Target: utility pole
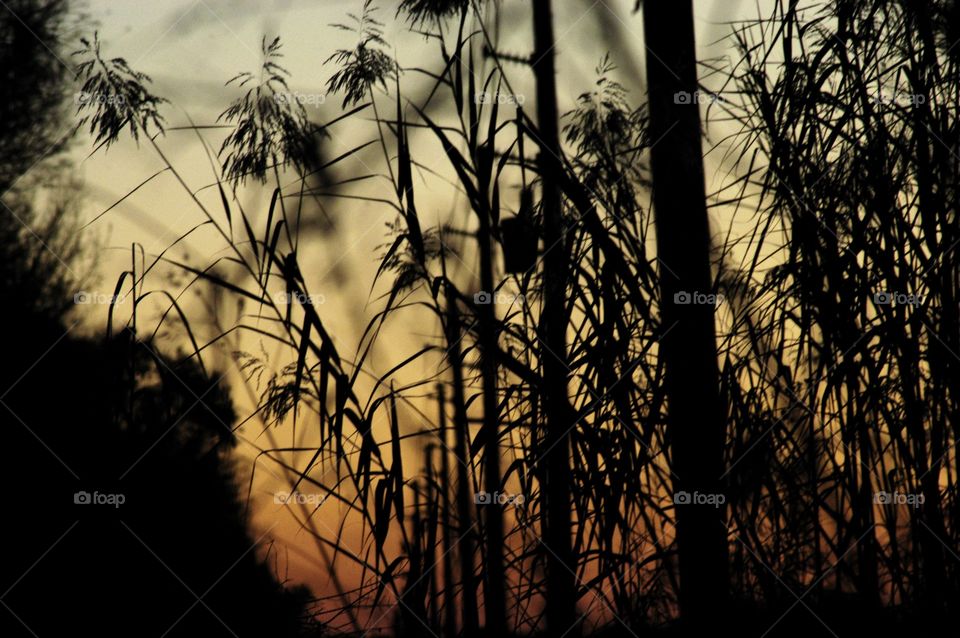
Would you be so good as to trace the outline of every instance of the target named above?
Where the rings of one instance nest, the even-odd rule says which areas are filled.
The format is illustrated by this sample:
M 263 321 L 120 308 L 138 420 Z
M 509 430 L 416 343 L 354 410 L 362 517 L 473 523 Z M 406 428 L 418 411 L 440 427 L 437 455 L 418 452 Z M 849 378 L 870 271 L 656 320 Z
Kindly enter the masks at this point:
M 657 247 L 660 264 L 661 319 L 664 333 L 659 347 L 665 366 L 669 437 L 675 480 L 675 493 L 720 493 L 725 437 L 725 411 L 719 392 L 714 306 L 705 296 L 711 293 L 710 240 L 701 145 L 701 127 L 692 0 L 644 0 L 643 7 L 650 114 L 650 138 L 655 141 L 651 154 Z M 683 623 L 695 631 L 716 625 L 724 610 L 728 592 L 727 536 L 724 508 L 694 504 L 678 504 L 676 514 L 677 545 L 679 550 L 680 606 Z
M 565 295 L 569 277 L 568 245 L 565 238 L 561 196 L 558 190 L 561 152 L 556 91 L 555 40 L 550 0 L 533 0 L 534 41 L 533 70 L 536 81 L 536 103 L 539 150 L 538 163 L 541 176 L 541 205 L 544 232 L 543 283 L 543 305 L 538 335 L 542 346 L 539 354 L 544 373 L 543 395 L 546 423 L 543 449 L 545 454 L 545 484 L 541 486 L 544 517 L 543 541 L 546 547 L 546 573 L 547 585 L 546 608 L 547 629 L 550 635 L 572 637 L 578 635 L 576 604 L 575 562 L 571 547 L 570 429 L 574 426 L 573 410 L 569 402 L 568 389 L 569 370 L 566 337 L 568 315 Z

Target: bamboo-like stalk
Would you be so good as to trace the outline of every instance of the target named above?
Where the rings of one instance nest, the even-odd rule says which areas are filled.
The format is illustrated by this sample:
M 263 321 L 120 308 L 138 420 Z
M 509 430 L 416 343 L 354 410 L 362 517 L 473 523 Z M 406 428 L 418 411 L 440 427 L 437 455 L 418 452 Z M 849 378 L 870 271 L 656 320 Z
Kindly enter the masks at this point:
M 462 367 L 462 352 L 460 343 L 463 336 L 456 302 L 449 296 L 445 326 L 447 349 L 447 356 L 452 374 L 452 401 L 454 412 L 454 452 L 457 463 L 456 507 L 458 525 L 456 529 L 458 552 L 460 567 L 462 630 L 467 637 L 474 636 L 479 626 L 474 558 L 473 502 L 470 478 L 468 471 L 470 461 L 469 450 L 469 430 L 464 393 L 464 381 Z
M 677 95 L 699 95 L 692 0 L 649 0 L 643 4 L 650 116 L 651 156 L 658 259 L 660 263 L 660 309 L 665 330 L 659 345 L 666 372 L 667 414 L 676 492 L 720 494 L 725 436 L 725 411 L 720 401 L 714 311 L 712 304 L 675 304 L 677 294 L 709 294 L 713 289 L 709 258 L 711 250 L 701 146 L 701 126 L 698 100 L 679 100 Z M 676 509 L 681 615 L 694 631 L 705 631 L 727 612 L 728 589 L 727 540 L 724 509 L 679 503 Z
M 543 306 L 538 329 L 539 355 L 544 377 L 543 401 L 546 420 L 542 448 L 545 455 L 543 540 L 546 550 L 547 576 L 547 630 L 555 635 L 579 636 L 576 587 L 576 566 L 571 549 L 570 430 L 575 426 L 574 413 L 569 403 L 567 337 L 569 313 L 566 299 L 569 273 L 568 246 L 559 187 L 561 149 L 559 133 L 552 7 L 550 0 L 533 0 L 534 43 L 533 66 L 536 84 L 539 155 L 538 160 L 541 178 L 544 249 Z
M 447 403 L 444 385 L 437 383 L 436 388 L 438 411 L 438 435 L 440 442 L 440 465 L 439 488 L 441 527 L 443 575 L 443 636 L 454 637 L 457 631 L 457 601 L 453 557 L 454 546 L 453 541 L 453 511 L 451 504 L 449 455 L 451 450 L 449 441 L 446 409 Z
M 748 215 L 747 236 L 711 240 L 706 216 L 691 2 L 645 1 L 651 118 L 629 106 L 607 58 L 599 65 L 597 81 L 566 119 L 558 119 L 550 1 L 534 0 L 536 124 L 517 108 L 517 139 L 494 108 L 474 102 L 481 74 L 470 55 L 481 37 L 494 65 L 482 87 L 510 86 L 503 63 L 525 62 L 524 56 L 500 54 L 475 3 L 414 2 L 441 53 L 443 68 L 422 73 L 433 85 L 430 98 L 417 105 L 397 78 L 396 121 L 367 102 L 337 119 L 347 120 L 368 107 L 376 119 L 375 157 L 397 191 L 389 198 L 308 188 L 302 172 L 299 196 L 280 189 L 287 159 L 273 143 L 265 166 L 251 149 L 228 149 L 229 166 L 253 166 L 277 183 L 264 226 L 239 206 L 233 175 L 215 175 L 224 210 L 213 210 L 170 164 L 156 137 L 144 137 L 229 249 L 229 267 L 193 266 L 157 258 L 256 307 L 201 347 L 187 328 L 196 356 L 234 330 L 277 344 L 279 368 L 255 403 L 271 426 L 313 409 L 319 418 L 320 444 L 277 446 L 257 450 L 299 484 L 315 485 L 369 530 L 356 553 L 306 518 L 344 607 L 354 624 L 359 608 L 409 602 L 406 630 L 475 634 L 482 615 L 489 633 L 545 630 L 558 636 L 575 626 L 578 596 L 599 599 L 631 628 L 671 618 L 678 592 L 684 618 L 716 623 L 729 588 L 747 604 L 787 611 L 800 590 L 814 610 L 854 594 L 859 603 L 922 606 L 932 618 L 956 598 L 957 568 L 946 550 L 956 545 L 960 508 L 956 443 L 960 435 L 956 231 L 958 61 L 942 12 L 878 0 L 825 0 L 812 15 L 798 0 L 777 0 L 775 14 L 734 31 L 745 60 L 728 78 L 748 108 L 721 103 L 743 126 L 745 176 L 735 176 L 735 198 L 716 197 Z M 298 264 L 306 245 L 288 219 L 286 197 L 330 199 L 375 202 L 397 212 L 397 224 L 374 281 L 395 274 L 384 308 L 370 321 L 356 358 L 342 359 L 316 308 L 277 304 L 266 285 L 281 280 L 290 294 L 308 291 Z M 426 306 L 441 322 L 444 370 L 410 385 L 392 383 L 420 353 L 375 379 L 369 399 L 354 395 L 381 328 L 395 310 Z M 416 211 L 415 174 L 432 181 L 434 167 L 411 157 L 411 139 L 425 130 L 439 141 L 480 228 L 447 232 L 452 219 L 430 228 Z M 422 472 L 403 461 L 402 440 L 427 441 L 431 432 L 407 433 L 395 404 L 422 405 L 409 388 L 449 383 L 456 481 L 442 453 L 439 474 L 428 457 Z M 536 217 L 530 193 L 540 184 L 544 242 L 543 268 L 499 277 L 495 267 L 502 193 L 518 184 L 525 216 Z M 507 309 L 472 303 L 457 275 L 435 274 L 436 261 L 459 249 L 445 240 L 469 242 L 462 255 L 479 254 L 481 290 L 517 285 L 530 299 Z M 395 70 L 364 5 L 364 54 L 340 52 L 338 76 L 357 100 L 373 99 L 369 59 Z M 506 517 L 496 502 L 474 508 L 477 467 L 490 494 L 518 483 L 528 503 Z M 646 250 L 650 222 L 643 151 L 651 144 L 660 288 Z M 886 82 L 906 82 L 925 102 L 884 109 L 870 93 Z M 726 492 L 727 508 L 671 506 L 671 491 Z M 724 310 L 674 304 L 674 292 L 717 292 L 730 293 Z M 130 272 L 136 307 L 130 323 L 143 331 L 146 314 L 136 315 L 150 267 L 136 255 Z M 877 290 L 922 291 L 928 303 L 892 306 L 869 298 Z M 878 489 L 909 491 L 926 499 L 917 509 L 873 501 Z M 337 567 L 344 560 L 363 573 L 359 589 L 341 587 Z M 252 98 L 232 105 L 230 124 L 252 121 L 244 115 L 264 102 Z M 446 391 L 437 391 L 440 441 L 446 444 Z M 472 440 L 468 408 L 475 399 L 483 413 L 478 437 Z M 278 125 L 257 138 L 273 142 L 298 132 Z M 437 524 L 442 546 L 442 589 L 435 568 Z M 540 146 L 536 163 L 525 158 L 524 139 Z M 336 458 L 336 483 L 316 474 Z M 413 487 L 416 500 L 410 520 L 403 500 Z M 361 143 L 328 165 L 364 152 Z M 478 360 L 480 380 L 464 369 Z M 389 418 L 389 438 L 375 437 Z M 407 588 L 396 571 L 407 565 Z M 732 579 L 725 560 L 733 546 Z M 453 32 L 444 19 L 461 19 Z

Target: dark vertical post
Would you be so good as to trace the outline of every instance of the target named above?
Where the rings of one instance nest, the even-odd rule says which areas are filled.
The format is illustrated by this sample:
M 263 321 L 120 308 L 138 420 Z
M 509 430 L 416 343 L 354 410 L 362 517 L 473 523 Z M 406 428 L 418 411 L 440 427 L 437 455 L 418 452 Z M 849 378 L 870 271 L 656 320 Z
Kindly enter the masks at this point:
M 546 612 L 548 630 L 551 635 L 572 637 L 578 634 L 576 604 L 575 565 L 571 548 L 570 429 L 573 425 L 573 411 L 569 403 L 566 331 L 569 322 L 565 296 L 569 273 L 568 248 L 565 238 L 561 199 L 557 187 L 561 153 L 556 92 L 555 43 L 550 0 L 533 0 L 534 41 L 533 68 L 536 81 L 537 120 L 540 150 L 538 160 L 542 181 L 542 207 L 545 249 L 543 268 L 543 306 L 538 335 L 542 345 L 540 356 L 544 371 L 544 403 L 546 426 L 544 441 L 546 482 L 541 491 L 545 496 L 543 541 L 547 548 L 547 589 Z
M 478 304 L 478 337 L 480 348 L 480 364 L 482 383 L 483 426 L 486 441 L 483 450 L 483 483 L 485 492 L 493 494 L 499 491 L 501 482 L 499 435 L 499 410 L 497 372 L 498 333 L 494 303 L 494 283 L 492 257 L 492 232 L 489 210 L 479 210 L 478 247 L 480 258 L 480 274 L 482 290 L 487 294 L 487 303 Z M 484 593 L 485 625 L 489 636 L 502 636 L 506 629 L 505 581 L 503 523 L 503 509 L 495 497 L 483 507 L 485 540 L 484 564 L 485 568 Z
M 657 247 L 660 264 L 661 315 L 664 334 L 659 349 L 664 360 L 670 445 L 678 492 L 719 493 L 725 437 L 725 415 L 719 391 L 714 305 L 694 297 L 694 293 L 711 294 L 710 245 L 701 144 L 701 127 L 692 0 L 646 0 L 643 4 L 650 115 L 650 138 L 655 141 L 651 154 Z M 677 506 L 681 614 L 689 626 L 702 629 L 717 622 L 728 593 L 727 538 L 723 508 L 690 504 Z
M 463 635 L 469 637 L 475 636 L 479 625 L 474 560 L 474 545 L 472 508 L 469 471 L 469 426 L 466 412 L 462 360 L 462 351 L 460 345 L 462 331 L 459 314 L 452 294 L 448 302 L 446 327 L 448 348 L 447 356 L 452 370 L 452 400 L 454 411 L 455 456 L 457 460 L 456 508 L 459 525 L 457 529 L 460 570 L 460 580 L 462 587 L 461 602 Z
M 431 632 L 436 635 L 440 630 L 440 602 L 438 581 L 439 575 L 436 568 L 437 558 L 437 530 L 440 492 L 437 488 L 437 475 L 434 470 L 433 455 L 436 445 L 430 444 L 425 447 L 425 465 L 424 470 L 426 485 L 426 531 L 425 535 L 426 547 L 424 565 L 429 577 L 428 585 L 427 614 Z
M 439 483 L 441 492 L 440 497 L 442 526 L 443 598 L 444 626 L 443 636 L 450 638 L 456 637 L 457 617 L 456 589 L 454 582 L 452 523 L 451 501 L 450 492 L 449 443 L 447 433 L 446 398 L 444 387 L 441 383 L 436 385 L 439 414 L 439 436 L 441 443 L 440 451 L 441 459 Z

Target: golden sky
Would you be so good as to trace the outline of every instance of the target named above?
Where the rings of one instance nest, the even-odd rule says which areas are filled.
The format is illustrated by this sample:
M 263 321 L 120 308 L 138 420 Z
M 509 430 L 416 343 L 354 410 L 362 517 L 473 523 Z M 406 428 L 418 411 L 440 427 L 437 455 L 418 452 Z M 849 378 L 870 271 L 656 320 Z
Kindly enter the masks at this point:
M 281 36 L 292 90 L 307 95 L 323 95 L 332 70 L 321 64 L 336 48 L 353 46 L 353 36 L 326 25 L 347 20 L 345 13 L 359 10 L 361 0 L 179 0 L 156 2 L 125 0 L 87 0 L 88 13 L 96 20 L 106 56 L 123 56 L 133 68 L 152 76 L 156 93 L 170 100 L 163 113 L 170 127 L 189 123 L 210 124 L 239 91 L 223 84 L 239 72 L 259 69 L 261 36 Z M 370 289 L 378 246 L 385 242 L 384 225 L 393 219 L 393 211 L 379 205 L 350 203 L 330 207 L 338 228 L 335 237 L 315 240 L 304 260 L 311 268 L 304 274 L 312 291 L 326 298 L 320 313 L 342 354 L 352 356 L 365 323 L 377 307 Z M 642 103 L 643 27 L 640 17 L 631 13 L 635 0 L 558 0 L 555 4 L 561 111 L 572 108 L 578 94 L 591 89 L 593 68 L 608 48 L 634 105 Z M 149 258 L 203 218 L 172 176 L 166 175 L 148 184 L 90 227 L 107 245 L 95 291 L 110 295 L 121 270 L 129 267 L 131 241 L 142 244 Z M 327 576 L 321 571 L 317 547 L 272 497 L 273 492 L 284 489 L 267 463 L 259 462 L 254 487 L 255 525 L 278 543 L 281 575 L 311 585 L 319 595 L 331 593 Z M 90 141 L 82 135 L 74 152 L 88 189 L 83 216 L 90 221 L 164 165 L 149 147 L 126 140 L 88 159 Z M 701 59 L 730 54 L 727 45 L 718 42 L 730 29 L 723 22 L 756 14 L 756 3 L 737 0 L 696 0 L 695 5 Z M 428 342 L 436 327 L 416 316 L 401 314 L 390 324 L 384 341 L 392 347 L 377 351 L 366 366 L 373 373 L 381 373 Z M 194 190 L 214 181 L 208 160 L 194 132 L 171 131 L 159 144 Z M 396 2 L 383 2 L 378 16 L 402 66 L 435 66 L 440 58 L 395 18 Z M 525 0 L 503 0 L 505 50 L 518 53 L 529 51 L 532 42 Z M 418 185 L 421 211 L 432 224 L 457 207 L 452 193 L 434 182 Z M 334 129 L 327 143 L 330 157 L 374 136 L 375 129 L 359 127 Z M 197 234 L 186 246 L 192 264 L 207 264 L 222 253 L 222 243 L 211 234 Z M 269 192 L 247 185 L 240 200 L 255 219 L 264 220 Z M 269 439 L 289 443 L 290 434 L 282 428 L 261 436 L 261 424 L 252 422 L 241 432 L 259 447 L 271 447 Z M 340 98 L 328 95 L 322 104 L 307 105 L 308 116 L 315 121 L 326 121 L 340 113 Z M 382 170 L 382 157 L 371 155 L 350 160 L 340 170 L 367 173 Z M 106 318 L 106 306 L 84 307 L 88 327 L 101 330 Z M 245 416 L 251 405 L 236 375 L 229 375 L 240 414 Z M 531 89 L 529 70 L 509 68 L 518 93 Z M 217 190 L 208 189 L 199 196 L 213 208 L 219 208 Z M 612 45 L 607 35 L 612 27 L 620 27 L 624 39 Z M 433 169 L 448 173 L 440 155 L 432 151 Z M 333 537 L 335 516 L 321 518 L 321 523 Z M 216 150 L 222 138 L 214 131 L 205 137 Z M 240 452 L 251 460 L 257 450 L 245 443 Z M 356 529 L 348 526 L 344 539 L 360 539 Z M 167 285 L 161 278 L 148 280 L 147 288 Z M 410 430 L 415 430 L 416 415 L 409 413 Z M 403 81 L 416 82 L 414 73 Z M 225 354 L 213 361 L 227 362 Z

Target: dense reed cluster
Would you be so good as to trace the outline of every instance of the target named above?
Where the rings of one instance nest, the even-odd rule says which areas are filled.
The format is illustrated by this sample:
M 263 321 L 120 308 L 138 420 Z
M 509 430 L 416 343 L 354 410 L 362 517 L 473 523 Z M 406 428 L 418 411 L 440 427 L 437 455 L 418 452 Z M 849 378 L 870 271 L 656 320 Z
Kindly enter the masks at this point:
M 370 0 L 342 29 L 355 31 L 358 45 L 333 54 L 330 90 L 343 95 L 344 114 L 326 123 L 309 122 L 301 109 L 275 100 L 286 87 L 279 40 L 264 41 L 264 72 L 237 77 L 247 91 L 220 119 L 231 127 L 219 151 L 219 210 L 204 203 L 170 163 L 165 163 L 229 253 L 212 264 L 186 264 L 165 255 L 121 277 L 137 296 L 153 265 L 171 265 L 245 303 L 240 319 L 209 339 L 197 337 L 173 296 L 169 316 L 181 315 L 197 357 L 213 346 L 230 347 L 259 400 L 257 416 L 295 432 L 289 445 L 260 447 L 260 460 L 289 480 L 291 491 L 308 488 L 328 495 L 322 506 L 291 505 L 339 588 L 320 614 L 330 627 L 352 632 L 390 625 L 402 634 L 443 636 L 537 632 L 589 632 L 612 630 L 635 635 L 676 619 L 682 584 L 677 565 L 690 549 L 677 541 L 677 447 L 698 433 L 671 431 L 661 341 L 676 325 L 664 322 L 664 305 L 690 303 L 685 297 L 663 298 L 651 198 L 649 111 L 616 80 L 615 54 L 604 58 L 571 113 L 558 113 L 548 2 L 533 2 L 536 48 L 529 60 L 498 52 L 495 2 L 403 2 L 399 12 L 436 52 L 437 65 L 404 69 L 394 60 Z M 735 62 L 710 69 L 725 81 L 707 126 L 726 127 L 727 174 L 711 201 L 713 289 L 716 321 L 724 469 L 712 498 L 729 552 L 728 623 L 742 606 L 786 636 L 795 614 L 827 619 L 842 599 L 874 621 L 886 614 L 936 619 L 957 611 L 960 399 L 957 197 L 960 71 L 954 3 L 875 0 L 777 1 L 773 15 L 731 28 Z M 312 299 L 301 234 L 304 211 L 350 201 L 374 201 L 395 213 L 373 283 L 389 282 L 356 352 L 338 350 L 317 305 L 290 301 Z M 146 124 L 163 128 L 144 78 L 123 67 L 129 98 L 117 113 L 90 118 L 96 139 L 109 142 L 126 125 L 167 162 Z M 401 312 L 432 320 L 434 338 L 371 381 L 364 367 L 387 322 Z M 332 159 L 315 150 L 330 136 L 371 117 L 376 135 Z M 237 193 L 251 176 L 274 191 L 266 214 L 244 210 Z M 531 66 L 536 86 L 535 110 L 528 110 L 510 83 L 518 62 Z M 450 176 L 458 204 L 439 215 L 426 189 Z M 244 345 L 243 334 L 278 346 L 282 363 L 269 363 Z M 342 174 L 349 159 L 379 151 L 377 171 Z M 339 531 L 362 528 L 360 544 L 342 542 Z M 380 180 L 391 187 L 357 193 L 351 186 Z M 420 158 L 412 147 L 429 143 L 437 152 Z M 306 449 L 295 436 L 306 428 L 314 438 Z M 89 74 L 87 85 L 109 90 Z

